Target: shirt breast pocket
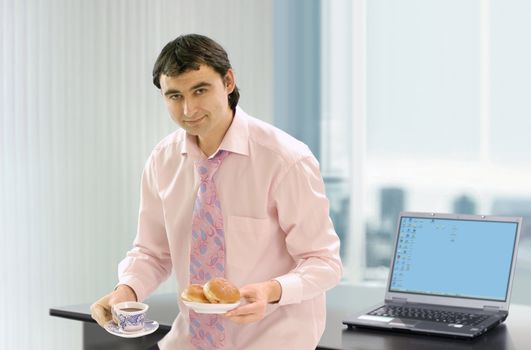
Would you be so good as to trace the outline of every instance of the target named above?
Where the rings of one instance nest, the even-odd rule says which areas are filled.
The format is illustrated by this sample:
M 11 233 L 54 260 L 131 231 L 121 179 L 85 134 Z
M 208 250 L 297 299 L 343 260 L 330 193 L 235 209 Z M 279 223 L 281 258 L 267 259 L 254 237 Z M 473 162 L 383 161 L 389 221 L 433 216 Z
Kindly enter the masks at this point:
M 271 232 L 269 232 L 270 221 L 267 219 L 259 219 L 250 217 L 236 216 L 229 216 L 225 231 L 227 273 L 227 277 L 238 285 L 238 280 L 243 281 L 253 280 L 253 271 L 255 272 L 254 277 L 259 279 L 260 270 L 264 268 L 260 264 L 264 259 L 264 254 L 266 254 L 271 243 Z

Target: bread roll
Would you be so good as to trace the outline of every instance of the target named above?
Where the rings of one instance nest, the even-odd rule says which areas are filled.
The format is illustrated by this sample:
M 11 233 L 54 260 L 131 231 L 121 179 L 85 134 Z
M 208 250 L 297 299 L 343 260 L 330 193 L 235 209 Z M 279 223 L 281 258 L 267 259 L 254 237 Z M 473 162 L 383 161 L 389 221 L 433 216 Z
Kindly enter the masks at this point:
M 237 287 L 227 280 L 223 278 L 213 278 L 206 283 L 203 287 L 203 293 L 208 300 L 212 303 L 225 304 L 229 304 L 234 303 L 240 300 L 240 293 Z
M 199 284 L 190 284 L 181 294 L 181 298 L 184 300 L 192 302 L 205 303 L 209 303 L 209 301 L 205 296 L 203 292 L 203 288 L 204 287 Z

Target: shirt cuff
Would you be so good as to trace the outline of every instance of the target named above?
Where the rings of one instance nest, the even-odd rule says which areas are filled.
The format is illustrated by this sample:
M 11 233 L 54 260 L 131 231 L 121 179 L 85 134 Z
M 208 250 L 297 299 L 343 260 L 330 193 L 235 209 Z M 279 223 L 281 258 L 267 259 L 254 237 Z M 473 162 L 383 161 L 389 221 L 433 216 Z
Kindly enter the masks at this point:
M 130 276 L 128 277 L 123 277 L 119 279 L 119 283 L 117 284 L 115 288 L 120 285 L 124 284 L 130 286 L 128 287 L 132 288 L 135 293 L 137 297 L 137 301 L 139 302 L 143 302 L 147 297 L 147 296 L 142 285 L 142 284 L 139 279 L 138 279 L 134 277 Z
M 282 292 L 281 297 L 278 304 L 283 305 L 299 303 L 302 301 L 302 281 L 299 275 L 294 273 L 290 273 L 276 278 L 274 279 L 279 282 L 282 288 Z

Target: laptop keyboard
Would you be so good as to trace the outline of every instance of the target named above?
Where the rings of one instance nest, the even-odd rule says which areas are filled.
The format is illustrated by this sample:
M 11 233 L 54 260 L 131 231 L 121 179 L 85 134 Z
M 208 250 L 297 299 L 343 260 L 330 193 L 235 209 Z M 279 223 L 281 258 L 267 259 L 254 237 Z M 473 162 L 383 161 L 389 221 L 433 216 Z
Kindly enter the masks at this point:
M 488 315 L 482 315 L 459 312 L 454 312 L 407 306 L 385 305 L 369 313 L 371 315 L 377 316 L 392 317 L 413 319 L 431 321 L 452 324 L 459 324 L 467 326 L 476 326 L 488 318 Z

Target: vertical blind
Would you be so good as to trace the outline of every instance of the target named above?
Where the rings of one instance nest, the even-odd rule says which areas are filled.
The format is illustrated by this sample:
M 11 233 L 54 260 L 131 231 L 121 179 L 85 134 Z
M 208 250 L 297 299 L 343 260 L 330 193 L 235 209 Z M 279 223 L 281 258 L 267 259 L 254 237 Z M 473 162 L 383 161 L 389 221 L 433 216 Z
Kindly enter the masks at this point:
M 151 68 L 163 44 L 181 34 L 195 32 L 211 36 L 227 49 L 235 70 L 242 97 L 241 106 L 252 114 L 268 121 L 272 120 L 272 1 L 227 0 L 223 1 L 164 1 L 0 0 L 0 232 L 1 236 L 0 273 L 1 279 L 0 348 L 38 349 L 81 349 L 81 327 L 80 323 L 49 317 L 48 308 L 55 306 L 92 302 L 112 289 L 116 281 L 116 266 L 132 243 L 136 229 L 140 177 L 145 159 L 157 141 L 176 128 L 169 118 L 158 92 L 151 83 Z M 158 291 L 172 291 L 175 287 L 170 281 Z

